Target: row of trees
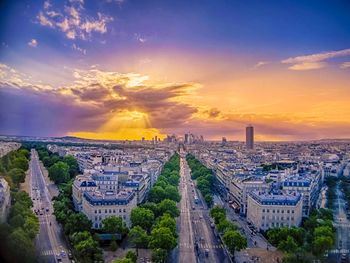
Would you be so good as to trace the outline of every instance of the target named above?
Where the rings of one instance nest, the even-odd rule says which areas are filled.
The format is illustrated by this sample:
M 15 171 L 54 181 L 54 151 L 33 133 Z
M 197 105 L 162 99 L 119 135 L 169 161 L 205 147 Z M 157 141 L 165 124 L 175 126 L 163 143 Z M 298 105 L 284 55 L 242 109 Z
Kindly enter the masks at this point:
M 350 178 L 345 176 L 341 176 L 340 179 L 340 185 L 341 189 L 345 196 L 345 199 L 347 203 L 347 208 L 349 208 L 350 206 Z
M 49 174 L 49 178 L 57 184 L 66 183 L 76 176 L 79 172 L 79 168 L 77 160 L 73 156 L 69 155 L 65 156 L 66 157 L 61 157 L 57 154 L 49 151 L 43 146 L 37 146 L 36 150 L 37 149 L 40 159 L 48 170 Z
M 192 172 L 191 173 L 191 178 L 195 180 L 197 180 L 197 186 L 205 200 L 209 207 L 213 204 L 213 198 L 214 182 L 215 178 L 214 178 L 212 170 L 206 167 L 192 155 L 188 154 L 186 157 L 187 162 Z
M 73 203 L 71 198 L 72 194 L 72 180 L 67 183 L 62 183 L 59 185 L 60 193 L 57 197 L 54 197 L 54 214 L 57 220 L 63 227 L 65 234 L 70 242 L 73 248 L 74 254 L 77 258 L 79 262 L 98 262 L 103 260 L 102 249 L 99 247 L 98 236 L 91 232 L 92 223 L 84 214 L 75 212 L 73 207 Z
M 305 220 L 302 227 L 287 227 L 273 228 L 267 232 L 267 236 L 270 243 L 286 253 L 285 262 L 292 263 L 312 262 L 316 258 L 320 258 L 324 255 L 326 251 L 332 248 L 335 242 L 335 230 L 332 223 L 333 217 L 332 211 L 328 209 L 321 209 L 312 212 L 308 219 Z
M 223 208 L 219 206 L 214 206 L 210 211 L 210 215 L 214 220 L 215 225 L 218 232 L 219 232 L 226 247 L 233 257 L 236 250 L 237 251 L 238 251 L 247 247 L 247 241 L 245 237 L 239 232 L 237 226 L 226 218 L 226 210 Z
M 29 263 L 36 262 L 36 256 L 34 243 L 34 239 L 39 230 L 39 223 L 37 218 L 32 211 L 31 208 L 33 204 L 31 199 L 25 191 L 11 192 L 12 200 L 12 204 L 9 215 L 8 222 L 0 225 L 0 261 L 5 262 L 27 262 Z
M 336 186 L 338 181 L 338 177 L 329 176 L 325 178 L 325 184 L 326 184 L 328 188 L 327 193 L 327 205 L 326 203 L 327 208 L 332 209 L 333 209 L 334 203 L 337 197 L 336 194 Z
M 45 145 L 39 144 L 34 146 L 37 151 L 40 159 L 48 170 L 49 174 L 49 178 L 55 182 L 59 189 L 59 195 L 53 198 L 54 214 L 58 223 L 62 224 L 64 232 L 68 239 L 73 249 L 75 255 L 79 262 L 98 262 L 103 261 L 103 254 L 99 244 L 99 237 L 91 231 L 92 223 L 83 213 L 77 213 L 74 209 L 74 205 L 72 199 L 72 185 L 74 178 L 79 173 L 79 168 L 76 159 L 72 156 L 61 157 L 57 154 L 51 152 L 46 149 Z
M 175 153 L 164 166 L 162 172 L 153 188 L 150 190 L 149 197 L 149 201 L 133 209 L 130 216 L 132 227 L 128 235 L 130 244 L 137 249 L 140 248 L 152 248 L 152 262 L 165 262 L 168 255 L 171 250 L 176 247 L 177 243 L 176 223 L 175 219 L 180 214 L 176 204 L 181 199 L 177 187 L 179 183 L 180 175 L 180 162 L 179 155 Z
M 16 191 L 19 189 L 19 185 L 25 181 L 25 173 L 28 169 L 29 165 L 29 160 L 30 154 L 28 150 L 23 148 L 21 148 L 15 151 L 12 151 L 1 158 L 0 159 L 0 175 L 4 177 L 7 182 L 8 182 L 11 189 Z

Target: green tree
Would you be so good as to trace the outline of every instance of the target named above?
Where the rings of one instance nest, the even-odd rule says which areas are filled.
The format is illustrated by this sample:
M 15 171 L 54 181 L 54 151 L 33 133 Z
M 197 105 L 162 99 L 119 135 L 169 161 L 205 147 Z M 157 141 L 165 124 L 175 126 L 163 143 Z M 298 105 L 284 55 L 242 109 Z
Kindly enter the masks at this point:
M 130 218 L 132 225 L 133 226 L 139 226 L 146 230 L 146 231 L 150 231 L 151 228 L 154 222 L 154 213 L 150 210 L 146 208 L 141 207 L 137 207 L 133 209 L 132 209 L 131 213 Z
M 78 174 L 79 170 L 79 166 L 77 161 L 72 155 L 68 155 L 63 158 L 63 162 L 65 162 L 69 167 L 69 173 L 71 178 Z
M 225 218 L 226 219 L 221 220 L 217 225 L 217 230 L 221 233 L 223 233 L 228 230 L 237 230 L 237 226 L 231 222 L 229 221 Z
M 165 214 L 163 213 L 167 213 L 169 214 L 173 217 L 178 217 L 180 213 L 179 209 L 178 209 L 175 201 L 167 199 L 165 199 L 159 203 L 158 207 L 160 215 Z
M 165 213 L 162 217 L 160 217 L 158 222 L 155 226 L 155 228 L 164 227 L 166 227 L 171 230 L 171 231 L 175 237 L 177 236 L 176 229 L 176 222 L 174 218 L 169 215 L 170 214 Z
M 92 263 L 98 261 L 102 261 L 102 251 L 99 246 L 98 242 L 94 240 L 91 235 L 87 238 L 83 240 L 82 240 L 74 245 L 74 247 L 77 256 L 80 261 L 81 262 Z
M 298 246 L 294 240 L 291 236 L 288 236 L 286 240 L 283 240 L 279 243 L 278 248 L 279 249 L 285 252 L 292 253 L 296 251 L 298 247 Z
M 126 255 L 126 258 L 133 260 L 131 261 L 135 263 L 137 262 L 137 256 L 135 252 L 131 250 L 129 250 Z
M 149 196 L 148 198 L 150 202 L 153 202 L 158 203 L 162 201 L 166 197 L 166 193 L 164 189 L 160 186 L 154 186 L 149 192 Z
M 317 256 L 322 256 L 327 250 L 331 249 L 334 243 L 333 239 L 331 237 L 327 236 L 318 236 L 314 239 L 313 244 L 313 254 Z
M 69 166 L 65 163 L 61 161 L 59 161 L 51 166 L 48 170 L 50 179 L 51 179 L 57 184 L 68 182 L 70 178 L 69 173 Z
M 152 262 L 157 263 L 164 263 L 166 260 L 168 254 L 167 250 L 159 248 L 152 250 Z
M 23 170 L 24 171 L 28 170 L 29 166 L 28 161 L 24 156 L 20 156 L 16 158 L 15 158 L 12 163 L 12 167 L 14 168 L 18 168 Z
M 133 259 L 127 258 L 123 258 L 121 259 L 116 260 L 112 263 L 135 263 L 131 260 Z
M 150 239 L 149 246 L 154 249 L 160 248 L 169 251 L 175 247 L 176 245 L 176 239 L 169 228 L 165 227 L 160 227 L 152 230 Z
M 121 217 L 113 216 L 109 217 L 108 217 L 102 220 L 102 226 L 103 224 L 102 230 L 108 233 L 110 233 L 115 234 L 113 233 L 118 233 L 123 235 L 127 233 L 128 229 L 125 223 Z
M 147 248 L 148 246 L 149 238 L 147 234 L 146 230 L 145 230 L 139 226 L 134 226 L 130 231 L 128 235 L 129 240 L 132 246 L 138 248 Z
M 19 168 L 13 168 L 8 172 L 8 176 L 12 179 L 13 183 L 18 187 L 19 183 L 23 183 L 25 180 L 25 171 L 23 169 Z
M 223 236 L 223 240 L 226 246 L 232 255 L 234 255 L 234 253 L 236 250 L 238 251 L 247 247 L 247 241 L 245 237 L 241 235 L 238 231 L 228 230 L 230 231 L 226 231 Z
M 88 231 L 91 229 L 92 225 L 91 221 L 85 215 L 81 213 L 70 213 L 65 221 L 64 230 L 67 235 L 70 235 L 76 232 L 87 231 Z

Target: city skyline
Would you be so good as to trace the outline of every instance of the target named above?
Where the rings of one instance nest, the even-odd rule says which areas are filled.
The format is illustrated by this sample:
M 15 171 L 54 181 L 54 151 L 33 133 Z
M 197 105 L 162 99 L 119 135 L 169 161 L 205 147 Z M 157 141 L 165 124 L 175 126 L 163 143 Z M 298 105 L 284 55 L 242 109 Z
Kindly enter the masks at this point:
M 304 140 L 350 137 L 350 92 L 350 32 L 349 3 L 345 1 L 276 2 L 200 1 L 142 1 L 122 0 L 97 2 L 72 0 L 68 1 L 5 1 L 1 4 L 0 63 L 0 134 L 34 136 L 74 136 L 93 139 L 149 139 L 156 136 L 163 139 L 168 134 L 184 134 L 190 131 L 209 140 L 245 140 L 244 128 L 250 123 L 255 127 L 255 141 Z

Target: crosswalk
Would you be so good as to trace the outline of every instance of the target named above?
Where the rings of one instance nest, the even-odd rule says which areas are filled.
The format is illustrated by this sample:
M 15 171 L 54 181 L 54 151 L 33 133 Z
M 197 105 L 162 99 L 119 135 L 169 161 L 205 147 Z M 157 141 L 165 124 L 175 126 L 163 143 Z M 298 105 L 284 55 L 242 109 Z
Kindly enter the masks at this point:
M 347 254 L 349 253 L 349 249 L 332 249 L 334 250 L 329 250 L 328 253 L 331 254 Z
M 43 256 L 48 256 L 53 255 L 56 253 L 52 250 L 43 250 L 45 251 L 41 251 L 40 255 Z
M 223 247 L 223 245 L 219 244 L 211 244 L 205 243 L 203 244 L 198 244 L 198 247 L 204 249 L 222 249 Z M 194 245 L 189 243 L 179 243 L 179 248 L 190 248 L 190 249 L 194 248 Z

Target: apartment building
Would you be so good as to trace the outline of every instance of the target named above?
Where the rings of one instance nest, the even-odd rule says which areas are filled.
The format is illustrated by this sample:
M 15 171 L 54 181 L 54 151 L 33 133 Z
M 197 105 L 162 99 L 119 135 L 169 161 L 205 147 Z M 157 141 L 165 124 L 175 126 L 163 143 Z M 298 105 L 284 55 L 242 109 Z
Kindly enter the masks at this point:
M 287 227 L 296 226 L 300 226 L 302 219 L 302 203 L 303 201 L 301 193 L 270 193 L 264 192 L 254 191 L 248 194 L 248 200 L 247 221 L 251 223 L 259 230 L 263 230 L 265 231 L 271 228 L 278 227 L 289 226 Z

